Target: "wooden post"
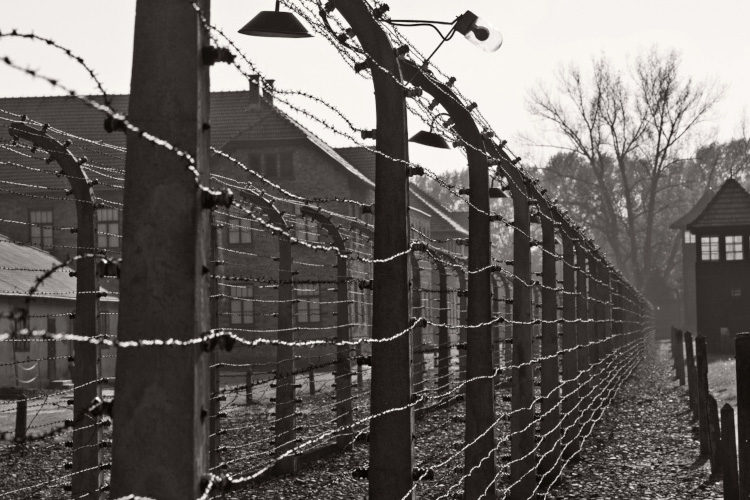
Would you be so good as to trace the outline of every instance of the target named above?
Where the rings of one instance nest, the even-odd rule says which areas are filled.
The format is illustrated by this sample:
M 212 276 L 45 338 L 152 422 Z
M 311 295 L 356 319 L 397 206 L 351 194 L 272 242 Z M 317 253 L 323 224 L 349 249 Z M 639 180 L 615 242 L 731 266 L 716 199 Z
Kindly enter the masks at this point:
M 587 322 L 589 318 L 588 298 L 587 259 L 586 251 L 582 243 L 577 243 L 576 248 L 576 264 L 577 268 L 576 279 L 576 307 L 578 320 L 576 327 L 579 378 L 578 385 L 579 397 L 581 401 L 580 408 L 580 422 L 586 421 L 589 414 L 588 409 L 591 405 L 590 394 L 590 387 L 591 379 L 589 357 L 589 326 Z M 580 438 L 584 435 L 583 423 L 580 423 Z M 576 446 L 580 450 L 580 442 Z
M 371 415 L 381 415 L 370 422 L 369 473 L 369 499 L 413 498 L 413 415 L 411 385 L 411 357 L 410 334 L 403 334 L 386 342 L 376 342 L 409 329 L 408 260 L 406 256 L 393 257 L 409 248 L 408 180 L 406 167 L 402 161 L 408 161 L 406 109 L 399 62 L 388 38 L 363 0 L 337 2 L 336 7 L 351 27 L 365 53 L 376 63 L 370 65 L 375 92 L 377 126 L 376 131 L 376 149 L 381 152 L 375 159 L 375 226 L 373 288 L 373 336 L 371 382 Z
M 747 499 L 750 495 L 750 333 L 738 333 L 735 338 L 736 358 L 737 408 L 738 448 L 739 483 L 740 499 Z
M 27 417 L 27 400 L 22 390 L 19 388 L 19 398 L 16 405 L 15 434 L 15 442 L 19 444 L 24 443 L 26 439 Z
M 676 375 L 680 385 L 682 386 L 685 385 L 685 364 L 683 350 L 683 332 L 679 329 L 675 331 L 675 338 Z
M 698 419 L 697 396 L 697 377 L 694 357 L 693 340 L 690 331 L 685 331 L 684 336 L 686 366 L 690 407 L 694 419 Z
M 707 361 L 706 344 L 705 339 L 702 334 L 698 334 L 695 341 L 697 366 L 697 395 L 699 423 L 700 451 L 702 455 L 710 455 L 710 438 L 709 434 L 707 405 L 708 395 Z
M 315 371 L 312 365 L 311 365 L 309 369 L 308 376 L 309 392 L 310 396 L 315 395 L 316 391 L 315 382 Z
M 710 456 L 711 471 L 714 476 L 721 474 L 722 457 L 723 453 L 721 449 L 721 434 L 719 416 L 717 402 L 710 392 L 707 396 L 707 412 L 709 432 Z
M 722 460 L 723 488 L 724 500 L 739 500 L 739 495 L 737 450 L 735 436 L 735 426 L 734 411 L 731 405 L 726 404 L 722 407 L 721 414 L 721 438 Z
M 580 400 L 579 384 L 576 380 L 578 373 L 578 361 L 576 327 L 575 245 L 571 236 L 570 228 L 566 225 L 562 231 L 563 257 L 563 287 L 565 292 L 563 296 L 563 327 L 562 348 L 566 351 L 563 355 L 563 379 L 565 383 L 562 388 L 564 422 L 563 457 L 567 459 L 576 454 L 580 446 L 580 440 L 576 437 L 579 414 L 578 407 Z
M 209 216 L 202 203 L 206 193 L 196 187 L 196 178 L 188 168 L 186 159 L 133 133 L 127 135 L 124 230 L 118 339 L 122 341 L 137 341 L 144 338 L 191 340 L 205 334 L 209 328 L 208 262 L 210 254 Z M 185 348 L 168 346 L 118 349 L 114 413 L 111 495 L 112 499 L 132 494 L 168 500 L 200 497 L 208 460 L 208 356 L 198 344 Z M 137 0 L 136 11 L 132 78 L 128 117 L 134 124 L 188 152 L 195 160 L 202 183 L 208 183 L 209 108 L 208 67 L 203 64 L 202 48 L 210 44 L 192 6 L 181 0 Z M 197 4 L 208 16 L 210 0 L 198 0 Z
M 97 239 L 95 210 L 98 206 L 88 178 L 77 158 L 72 155 L 65 145 L 48 136 L 44 130 L 39 131 L 23 123 L 13 123 L 8 131 L 12 137 L 31 141 L 35 146 L 46 150 L 59 165 L 67 178 L 76 201 L 77 241 L 77 254 L 79 258 L 76 264 L 77 291 L 76 300 L 75 331 L 79 336 L 92 337 L 97 335 L 99 288 L 96 267 Z M 99 497 L 101 485 L 101 472 L 98 467 L 101 460 L 101 450 L 98 445 L 101 440 L 101 428 L 97 425 L 101 418 L 87 412 L 96 398 L 101 398 L 101 387 L 96 381 L 101 378 L 100 350 L 98 345 L 86 342 L 76 342 L 72 375 L 75 388 L 74 393 L 73 472 L 71 483 L 72 493 L 74 498 L 94 499 Z
M 252 368 L 248 368 L 246 372 L 246 384 L 245 391 L 246 401 L 246 405 L 251 405 L 253 402 L 253 388 L 252 379 L 253 373 Z

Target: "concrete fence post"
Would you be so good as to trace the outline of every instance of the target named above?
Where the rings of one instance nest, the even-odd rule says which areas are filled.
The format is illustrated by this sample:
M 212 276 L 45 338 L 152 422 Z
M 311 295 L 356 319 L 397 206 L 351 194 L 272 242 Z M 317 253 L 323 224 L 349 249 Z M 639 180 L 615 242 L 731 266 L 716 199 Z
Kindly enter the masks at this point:
M 734 410 L 731 405 L 726 404 L 722 407 L 721 414 L 721 438 L 722 460 L 723 488 L 724 500 L 739 500 L 739 494 L 737 450 L 735 435 L 735 425 Z
M 739 486 L 740 499 L 746 499 L 750 497 L 750 333 L 741 333 L 736 335 L 735 343 L 736 353 L 737 412 L 738 446 Z

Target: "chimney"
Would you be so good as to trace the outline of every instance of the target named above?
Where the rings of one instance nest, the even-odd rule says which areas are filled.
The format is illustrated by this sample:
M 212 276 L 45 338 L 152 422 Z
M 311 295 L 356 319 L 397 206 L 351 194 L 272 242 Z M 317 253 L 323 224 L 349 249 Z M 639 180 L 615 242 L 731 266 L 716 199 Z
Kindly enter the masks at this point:
M 266 103 L 273 106 L 274 93 L 274 89 L 275 79 L 266 79 L 264 89 L 264 95 Z
M 249 82 L 250 92 L 250 97 L 249 101 L 251 106 L 258 106 L 263 102 L 270 105 L 273 105 L 273 89 L 275 80 L 271 79 L 267 79 L 263 80 L 260 75 L 254 74 L 250 76 Z
M 251 106 L 256 106 L 260 104 L 261 98 L 260 75 L 254 74 L 249 76 L 249 102 Z

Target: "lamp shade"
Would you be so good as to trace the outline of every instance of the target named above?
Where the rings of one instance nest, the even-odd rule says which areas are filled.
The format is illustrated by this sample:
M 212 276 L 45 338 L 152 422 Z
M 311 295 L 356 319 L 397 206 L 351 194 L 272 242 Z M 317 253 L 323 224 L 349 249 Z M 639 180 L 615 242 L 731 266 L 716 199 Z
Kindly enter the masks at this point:
M 263 11 L 258 14 L 239 30 L 239 33 L 251 36 L 297 38 L 311 37 L 312 36 L 292 12 L 271 11 Z
M 418 132 L 412 137 L 408 140 L 411 142 L 427 146 L 444 149 L 450 149 L 449 145 L 442 136 L 434 132 L 428 131 L 423 131 Z

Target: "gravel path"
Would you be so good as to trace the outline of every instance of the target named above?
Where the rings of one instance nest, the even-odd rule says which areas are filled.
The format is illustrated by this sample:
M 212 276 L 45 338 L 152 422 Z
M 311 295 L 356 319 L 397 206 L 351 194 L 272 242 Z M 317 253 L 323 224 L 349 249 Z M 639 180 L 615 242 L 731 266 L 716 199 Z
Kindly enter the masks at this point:
M 722 483 L 710 480 L 710 465 L 699 457 L 699 446 L 688 409 L 687 386 L 681 387 L 673 379 L 667 342 L 658 342 L 655 351 L 649 355 L 636 370 L 633 376 L 624 386 L 586 444 L 581 461 L 567 471 L 561 484 L 548 498 L 556 499 L 722 499 Z

